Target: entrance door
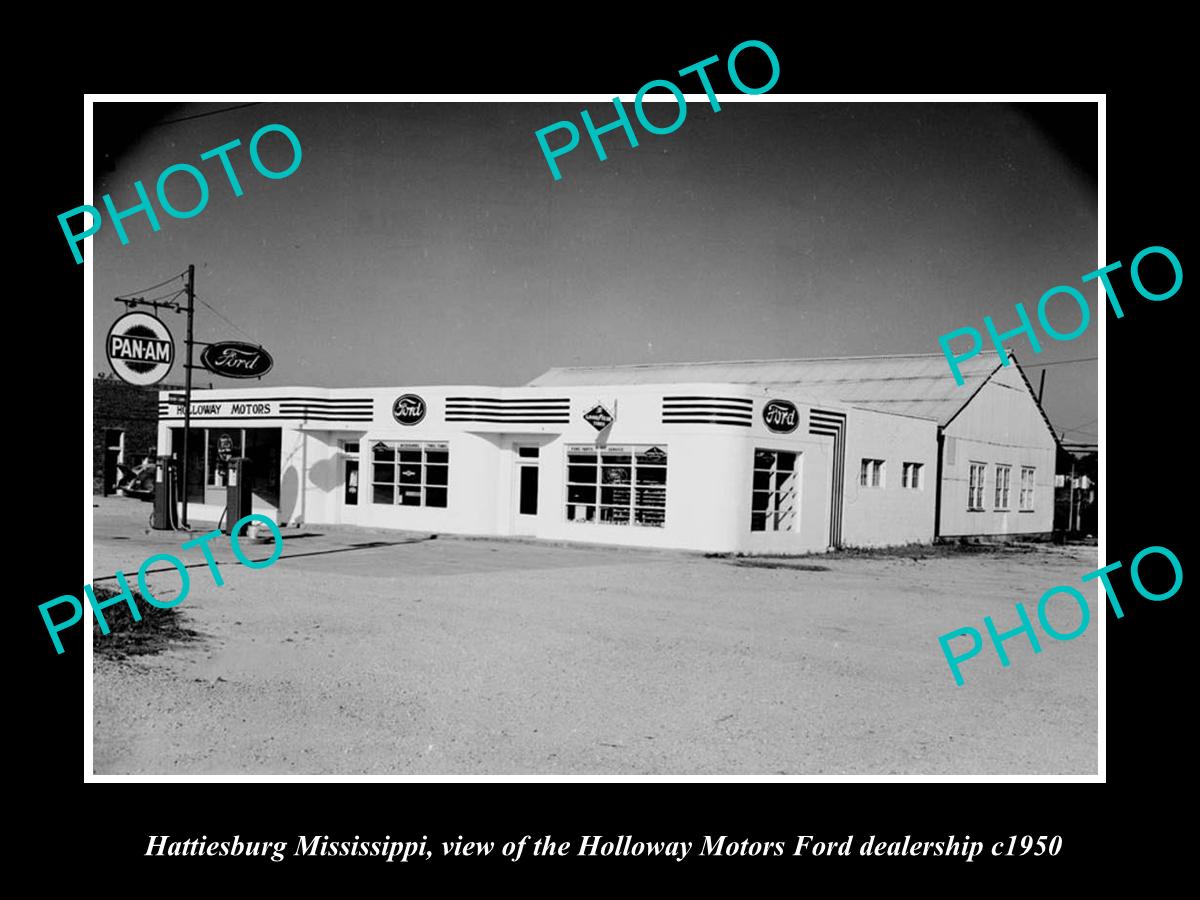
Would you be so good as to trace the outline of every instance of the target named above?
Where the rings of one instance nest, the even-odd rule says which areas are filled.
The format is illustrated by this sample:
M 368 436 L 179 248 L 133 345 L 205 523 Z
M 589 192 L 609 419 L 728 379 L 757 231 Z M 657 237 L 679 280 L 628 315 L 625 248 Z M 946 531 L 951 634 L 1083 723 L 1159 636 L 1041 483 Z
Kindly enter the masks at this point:
M 342 487 L 341 522 L 351 524 L 358 521 L 358 507 L 360 496 L 359 441 L 341 440 L 339 444 L 342 461 Z
M 538 510 L 539 448 L 535 446 L 516 446 L 516 478 L 514 504 L 514 534 L 532 534 L 535 530 L 535 524 Z

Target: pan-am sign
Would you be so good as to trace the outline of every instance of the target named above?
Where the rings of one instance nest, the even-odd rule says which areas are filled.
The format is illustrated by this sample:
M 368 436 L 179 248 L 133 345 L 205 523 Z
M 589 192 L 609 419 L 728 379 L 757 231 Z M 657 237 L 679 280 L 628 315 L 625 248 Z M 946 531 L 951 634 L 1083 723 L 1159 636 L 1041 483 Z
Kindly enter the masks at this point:
M 259 346 L 244 342 L 226 341 L 206 345 L 200 356 L 201 365 L 215 374 L 233 378 L 253 378 L 260 377 L 270 371 L 273 366 L 273 359 L 267 351 Z
M 138 385 L 152 385 L 162 380 L 171 369 L 174 355 L 174 342 L 170 332 L 160 320 L 146 313 L 133 312 L 122 316 L 111 327 L 106 340 L 106 355 L 115 374 L 127 383 Z

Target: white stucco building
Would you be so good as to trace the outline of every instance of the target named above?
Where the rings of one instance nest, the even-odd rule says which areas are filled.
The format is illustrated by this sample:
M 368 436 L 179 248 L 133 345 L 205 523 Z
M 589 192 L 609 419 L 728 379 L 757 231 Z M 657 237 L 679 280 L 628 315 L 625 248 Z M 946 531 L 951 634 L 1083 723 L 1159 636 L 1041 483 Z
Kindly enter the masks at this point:
M 222 456 L 248 456 L 254 461 L 255 509 L 287 524 L 343 523 L 446 533 L 500 535 L 723 552 L 790 553 L 931 541 L 937 536 L 1050 533 L 1052 520 L 1055 439 L 1018 366 L 1003 367 L 994 353 L 964 363 L 965 385 L 956 386 L 941 356 L 769 361 L 552 369 L 524 387 L 403 385 L 389 388 L 251 388 L 194 392 L 190 509 L 194 519 L 219 519 L 224 505 Z M 175 391 L 160 394 L 159 448 L 162 454 L 180 453 L 183 407 Z

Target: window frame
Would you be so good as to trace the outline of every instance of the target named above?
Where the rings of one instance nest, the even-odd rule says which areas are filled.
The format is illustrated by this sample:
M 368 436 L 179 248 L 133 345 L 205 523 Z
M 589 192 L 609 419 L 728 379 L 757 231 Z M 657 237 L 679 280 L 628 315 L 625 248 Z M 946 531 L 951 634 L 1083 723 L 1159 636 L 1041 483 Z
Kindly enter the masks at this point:
M 667 444 L 627 444 L 598 447 L 591 445 L 568 444 L 564 448 L 564 497 L 560 506 L 565 522 L 575 524 L 628 526 L 646 528 L 666 528 L 670 452 Z M 627 481 L 605 480 L 610 471 L 617 472 L 627 468 Z M 594 468 L 592 480 L 573 478 L 581 469 Z M 592 500 L 572 499 L 572 489 L 582 492 L 592 491 Z M 640 474 L 652 472 L 662 480 L 643 480 Z M 616 502 L 622 488 L 627 488 L 627 502 Z M 652 450 L 661 455 L 661 462 L 647 460 Z M 571 458 L 590 454 L 592 461 L 582 462 Z M 652 498 L 661 498 L 661 503 L 646 502 Z M 609 491 L 609 502 L 605 502 L 605 491 Z M 629 463 L 619 461 L 621 457 L 628 457 Z
M 449 509 L 449 478 L 450 458 L 448 442 L 426 441 L 405 441 L 380 439 L 370 440 L 360 439 L 359 462 L 359 492 L 360 500 L 364 481 L 361 471 L 364 465 L 370 465 L 370 504 L 374 506 L 434 509 Z M 404 480 L 403 467 L 416 466 L 420 469 L 416 480 Z M 378 488 L 392 487 L 392 499 L 390 503 L 378 499 Z M 391 466 L 392 476 L 390 481 L 379 481 L 377 475 L 379 468 Z M 381 460 L 375 455 L 381 444 L 391 450 L 392 460 Z M 401 503 L 405 490 L 410 497 L 416 489 L 419 503 Z M 402 454 L 420 452 L 420 461 L 402 460 Z M 430 470 L 442 472 L 443 482 L 430 481 Z M 441 495 L 441 503 L 430 503 L 430 490 Z M 445 454 L 445 460 L 430 461 L 430 453 Z M 369 445 L 365 453 L 362 447 L 364 443 Z
M 860 463 L 860 469 L 859 486 L 873 490 L 886 488 L 886 460 L 863 457 Z
M 1036 467 L 1021 465 L 1021 482 L 1019 490 L 1019 512 L 1035 512 L 1036 482 Z M 1026 473 L 1028 473 L 1028 488 L 1025 487 Z M 1028 496 L 1028 506 L 1026 502 L 1026 492 Z
M 994 511 L 1000 511 L 1004 512 L 1011 511 L 1011 476 L 1012 464 L 995 464 L 995 470 L 993 495 L 994 505 Z
M 986 481 L 987 463 L 969 459 L 968 498 L 967 510 L 970 512 L 985 511 L 983 504 L 986 493 Z M 975 477 L 977 469 L 980 473 L 977 483 Z M 978 494 L 978 505 L 975 504 L 976 491 Z
M 925 481 L 923 472 L 925 464 L 921 462 L 909 461 L 902 461 L 902 488 L 909 490 L 923 490 L 925 485 Z M 910 470 L 912 474 L 910 478 Z
M 799 472 L 802 452 L 794 449 L 783 450 L 765 447 L 754 447 L 752 460 L 750 533 L 765 533 L 795 532 L 798 515 Z M 792 456 L 792 468 L 784 473 L 779 468 L 780 454 Z M 766 472 L 768 488 L 764 489 L 756 488 L 754 478 L 761 472 Z M 772 454 L 771 466 L 765 469 L 759 467 L 759 454 Z M 767 495 L 767 504 L 760 512 L 755 507 L 755 495 Z M 758 514 L 763 517 L 762 528 L 755 528 L 755 519 Z M 781 473 L 788 476 L 781 485 L 778 479 Z M 789 501 L 785 508 L 780 506 L 781 497 Z

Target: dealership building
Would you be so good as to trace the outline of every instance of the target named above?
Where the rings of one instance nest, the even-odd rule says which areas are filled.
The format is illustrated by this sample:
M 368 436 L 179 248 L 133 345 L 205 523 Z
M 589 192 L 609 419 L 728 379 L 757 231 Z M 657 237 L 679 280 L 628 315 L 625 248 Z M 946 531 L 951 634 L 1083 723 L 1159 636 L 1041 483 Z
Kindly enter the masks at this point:
M 554 368 L 522 387 L 461 385 L 352 388 L 256 388 L 193 391 L 189 502 L 192 518 L 218 520 L 223 510 L 228 456 L 251 458 L 255 508 L 284 524 L 348 524 L 442 533 L 504 535 L 717 552 L 796 553 L 846 546 L 882 546 L 966 536 L 1047 535 L 1052 531 L 1057 441 L 1018 363 L 985 352 L 961 364 L 965 383 L 957 386 L 942 355 Z M 159 398 L 159 453 L 181 455 L 184 407 L 178 391 L 163 391 Z

